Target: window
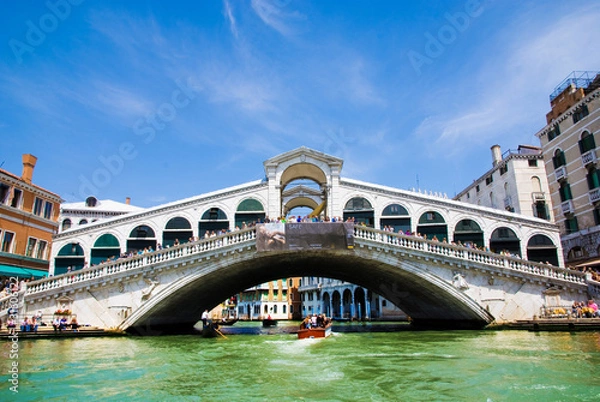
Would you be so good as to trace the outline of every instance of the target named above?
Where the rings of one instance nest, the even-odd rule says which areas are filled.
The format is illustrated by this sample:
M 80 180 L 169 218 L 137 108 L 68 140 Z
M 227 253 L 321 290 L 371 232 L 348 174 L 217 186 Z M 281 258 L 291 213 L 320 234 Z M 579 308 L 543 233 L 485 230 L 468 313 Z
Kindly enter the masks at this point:
M 479 193 L 480 192 L 480 188 L 479 185 L 476 185 L 476 192 Z
M 538 166 L 538 162 L 537 159 L 529 159 L 528 161 L 529 167 L 536 167 Z
M 48 219 L 52 219 L 53 204 L 52 202 L 47 201 L 45 202 L 44 211 L 44 218 Z
M 42 259 L 46 259 L 46 255 L 47 247 L 48 243 L 47 242 L 43 240 L 39 240 L 36 252 L 35 258 Z
M 82 219 L 79 221 L 79 225 L 84 225 L 88 223 L 89 222 L 85 219 Z
M 72 224 L 72 223 L 70 219 L 65 219 L 62 224 L 62 229 L 63 231 L 71 228 Z
M 563 182 L 560 187 L 559 189 L 559 193 L 561 201 L 562 202 L 572 199 L 572 194 L 570 188 L 570 186 L 568 182 Z
M 0 183 L 0 204 L 4 204 L 7 202 L 10 192 L 10 186 L 4 183 Z
M 37 197 L 36 197 L 34 201 L 34 204 L 32 212 L 34 214 L 40 216 L 42 215 L 43 201 L 43 200 Z
M 508 165 L 506 164 L 504 165 L 502 165 L 499 170 L 501 175 L 505 175 L 503 174 L 507 173 L 508 169 Z
M 573 112 L 573 124 L 574 124 L 581 120 L 589 114 L 588 108 L 586 104 L 584 104 L 579 107 Z
M 582 155 L 591 150 L 595 149 L 595 143 L 593 135 L 592 135 L 587 131 L 585 131 L 582 135 L 582 136 L 581 140 L 577 143 L 579 144 L 580 152 Z
M 16 187 L 13 191 L 13 198 L 11 203 L 11 207 L 18 208 L 22 207 L 21 206 L 22 192 L 20 189 L 16 189 Z
M 600 208 L 595 208 L 593 212 L 594 216 L 595 225 L 600 225 Z
M 1 251 L 3 252 L 10 253 L 12 252 L 12 248 L 14 237 L 14 233 L 5 231 L 4 234 L 2 241 L 1 247 Z
M 565 229 L 567 234 L 569 234 L 574 233 L 579 231 L 576 217 L 570 217 L 572 218 L 567 218 L 565 221 Z
M 588 172 L 587 176 L 586 176 L 589 189 L 591 190 L 600 187 L 600 171 L 598 170 L 594 167 L 592 167 Z
M 554 169 L 557 169 L 562 166 L 566 165 L 566 161 L 565 156 L 563 151 L 559 149 L 558 149 L 554 152 L 554 156 L 552 158 Z
M 34 254 L 35 247 L 37 242 L 37 239 L 30 237 L 28 240 L 28 242 L 26 252 L 26 256 L 28 257 L 32 257 Z
M 560 135 L 560 128 L 558 124 L 555 124 L 552 129 L 548 132 L 548 141 L 550 141 Z
M 489 175 L 491 176 L 486 177 L 486 185 L 488 185 L 492 183 L 493 181 L 493 175 Z

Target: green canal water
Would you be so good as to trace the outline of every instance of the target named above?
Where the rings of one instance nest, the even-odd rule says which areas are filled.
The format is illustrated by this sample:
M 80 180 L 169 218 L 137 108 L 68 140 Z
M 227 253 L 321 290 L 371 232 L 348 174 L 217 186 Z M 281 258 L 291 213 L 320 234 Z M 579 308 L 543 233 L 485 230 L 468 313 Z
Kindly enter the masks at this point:
M 334 335 L 326 339 L 299 340 L 282 328 L 263 330 L 256 324 L 238 324 L 225 329 L 226 337 L 207 339 L 198 336 L 122 337 L 22 340 L 18 341 L 18 395 L 10 390 L 11 343 L 3 340 L 1 367 L 4 381 L 0 389 L 0 401 L 93 401 L 100 400 L 123 401 L 399 401 L 600 401 L 600 332 L 553 333 L 518 331 L 436 331 L 353 332 L 347 327 L 334 328 Z

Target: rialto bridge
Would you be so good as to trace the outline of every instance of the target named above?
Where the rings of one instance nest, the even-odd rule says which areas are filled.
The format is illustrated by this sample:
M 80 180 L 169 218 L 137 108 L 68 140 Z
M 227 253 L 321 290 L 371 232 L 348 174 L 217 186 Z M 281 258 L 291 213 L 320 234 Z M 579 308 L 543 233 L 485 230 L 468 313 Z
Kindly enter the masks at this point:
M 341 178 L 343 160 L 303 147 L 264 161 L 265 179 L 252 182 L 64 231 L 54 238 L 51 265 L 52 277 L 30 283 L 18 296 L 21 316 L 41 311 L 51 315 L 58 309 L 65 308 L 76 314 L 80 323 L 150 334 L 188 331 L 198 320 L 202 311 L 247 288 L 275 279 L 298 276 L 313 276 L 335 278 L 360 285 L 386 298 L 407 313 L 415 324 L 449 327 L 481 327 L 487 324 L 534 317 L 543 306 L 569 305 L 574 301 L 584 299 L 599 289 L 581 273 L 564 268 L 558 230 L 554 225 L 546 221 L 424 194 Z M 308 207 L 326 221 L 338 218 L 336 223 L 279 224 L 282 231 L 304 230 L 310 232 L 318 226 L 346 227 L 347 247 L 330 246 L 322 235 L 313 243 L 305 232 L 302 246 L 285 248 L 265 247 L 263 228 L 278 224 L 252 225 L 286 215 L 298 207 Z M 9 300 L 0 300 L 1 311 L 5 314 Z M 215 232 L 216 236 L 205 238 L 206 231 Z M 354 219 L 354 225 L 338 223 Z M 383 231 L 384 227 L 393 227 L 395 232 Z

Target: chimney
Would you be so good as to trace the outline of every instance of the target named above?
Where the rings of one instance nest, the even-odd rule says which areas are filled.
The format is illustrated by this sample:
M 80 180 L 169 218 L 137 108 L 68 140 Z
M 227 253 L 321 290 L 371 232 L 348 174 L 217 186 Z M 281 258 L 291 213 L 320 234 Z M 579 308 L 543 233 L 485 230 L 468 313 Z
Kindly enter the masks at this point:
M 501 148 L 499 145 L 495 145 L 491 147 L 492 154 L 493 164 L 494 167 L 498 165 L 502 160 Z
M 32 179 L 33 171 L 35 167 L 38 158 L 30 154 L 23 154 L 22 157 L 23 167 L 21 179 L 30 185 L 32 183 Z
M 126 197 L 125 202 L 125 204 L 130 205 L 131 198 L 130 197 Z

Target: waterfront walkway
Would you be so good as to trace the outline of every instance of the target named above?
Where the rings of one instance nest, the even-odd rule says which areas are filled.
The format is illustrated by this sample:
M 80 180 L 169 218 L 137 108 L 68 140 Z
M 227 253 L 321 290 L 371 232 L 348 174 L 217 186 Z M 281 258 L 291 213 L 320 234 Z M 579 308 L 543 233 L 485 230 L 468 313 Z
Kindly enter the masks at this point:
M 119 332 L 106 330 L 96 327 L 79 327 L 76 331 L 69 329 L 70 330 L 54 331 L 53 326 L 40 326 L 36 332 L 31 331 L 27 332 L 17 331 L 17 335 L 19 339 L 37 339 L 60 338 L 85 337 L 108 336 L 119 336 L 124 334 Z M 0 339 L 5 339 L 10 338 L 14 335 L 9 335 L 7 328 L 2 328 L 0 331 Z

